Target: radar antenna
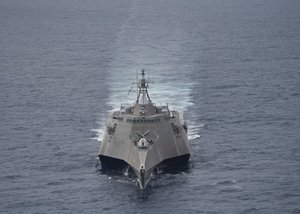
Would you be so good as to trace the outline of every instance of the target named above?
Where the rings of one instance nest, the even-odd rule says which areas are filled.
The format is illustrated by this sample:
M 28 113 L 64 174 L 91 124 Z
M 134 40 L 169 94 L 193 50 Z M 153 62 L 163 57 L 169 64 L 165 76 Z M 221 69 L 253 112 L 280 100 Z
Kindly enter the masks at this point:
M 143 68 L 142 71 L 142 77 L 140 81 L 139 80 L 137 86 L 138 90 L 138 94 L 136 102 L 137 103 L 143 102 L 140 104 L 152 103 L 150 97 L 148 93 L 149 82 L 145 79 L 145 72 Z

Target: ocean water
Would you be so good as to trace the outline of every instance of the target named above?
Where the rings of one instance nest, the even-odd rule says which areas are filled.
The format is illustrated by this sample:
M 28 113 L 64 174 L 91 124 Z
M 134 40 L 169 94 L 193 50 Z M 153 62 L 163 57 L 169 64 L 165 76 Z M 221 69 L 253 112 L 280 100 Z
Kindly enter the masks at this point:
M 94 0 L 53 0 L 49 1 L 27 0 L 0 0 L 0 7 L 0 174 L 0 213 L 300 213 L 300 44 L 300 2 L 295 0 L 239 0 L 192 0 L 188 1 L 168 0 L 127 0 L 122 1 Z M 136 78 L 136 72 L 143 68 L 151 79 L 150 96 L 156 104 L 165 104 L 184 113 L 189 129 L 189 141 L 192 153 L 188 169 L 159 173 L 155 176 L 147 189 L 143 191 L 139 189 L 134 178 L 123 172 L 103 172 L 97 156 L 107 113 L 125 103 L 133 103 L 135 92 L 127 94 Z

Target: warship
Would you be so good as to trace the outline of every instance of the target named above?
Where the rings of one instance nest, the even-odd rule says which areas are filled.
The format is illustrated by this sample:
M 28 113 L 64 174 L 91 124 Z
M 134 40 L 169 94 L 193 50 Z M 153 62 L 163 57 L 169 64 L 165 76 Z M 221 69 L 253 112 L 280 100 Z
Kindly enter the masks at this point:
M 137 86 L 137 97 L 134 105 L 125 106 L 121 105 L 121 108 L 117 111 L 113 111 L 109 113 L 106 123 L 106 130 L 98 153 L 102 168 L 117 169 L 121 169 L 127 167 L 132 169 L 137 178 L 140 188 L 144 189 L 150 180 L 155 169 L 160 166 L 180 165 L 188 162 L 190 155 L 187 133 L 187 126 L 182 115 L 177 111 L 171 111 L 168 105 L 162 106 L 158 106 L 153 103 L 148 93 L 149 81 L 145 79 L 145 72 L 143 69 L 141 79 L 135 82 Z

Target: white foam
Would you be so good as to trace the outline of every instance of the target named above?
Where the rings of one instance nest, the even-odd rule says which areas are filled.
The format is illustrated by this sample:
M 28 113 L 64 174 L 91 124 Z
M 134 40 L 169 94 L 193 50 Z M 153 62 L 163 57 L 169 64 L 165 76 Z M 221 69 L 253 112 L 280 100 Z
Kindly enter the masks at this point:
M 193 122 L 195 121 L 188 121 L 188 139 L 191 140 L 200 138 L 200 130 L 204 125 L 205 124 L 197 123 Z
M 104 125 L 100 127 L 102 128 L 95 129 L 91 129 L 92 132 L 96 132 L 95 134 L 96 136 L 92 138 L 89 139 L 100 141 L 99 142 L 103 141 L 102 140 L 105 132 L 105 128 L 104 126 Z

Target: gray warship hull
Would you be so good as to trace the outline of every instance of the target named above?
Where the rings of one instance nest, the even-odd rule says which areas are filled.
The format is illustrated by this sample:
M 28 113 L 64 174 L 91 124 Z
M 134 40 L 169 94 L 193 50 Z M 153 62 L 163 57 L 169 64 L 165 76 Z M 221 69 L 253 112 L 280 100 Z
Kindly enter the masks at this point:
M 141 188 L 145 188 L 151 177 L 152 173 L 156 167 L 162 164 L 180 164 L 188 161 L 190 154 L 187 135 L 187 128 L 181 115 L 176 111 L 170 111 L 168 106 L 155 106 L 150 100 L 145 83 L 144 77 L 139 85 L 139 95 L 135 104 L 126 108 L 121 107 L 120 111 L 111 112 L 108 116 L 106 123 L 107 128 L 99 151 L 99 157 L 103 167 L 114 168 L 123 168 L 127 165 L 133 170 L 137 177 Z

